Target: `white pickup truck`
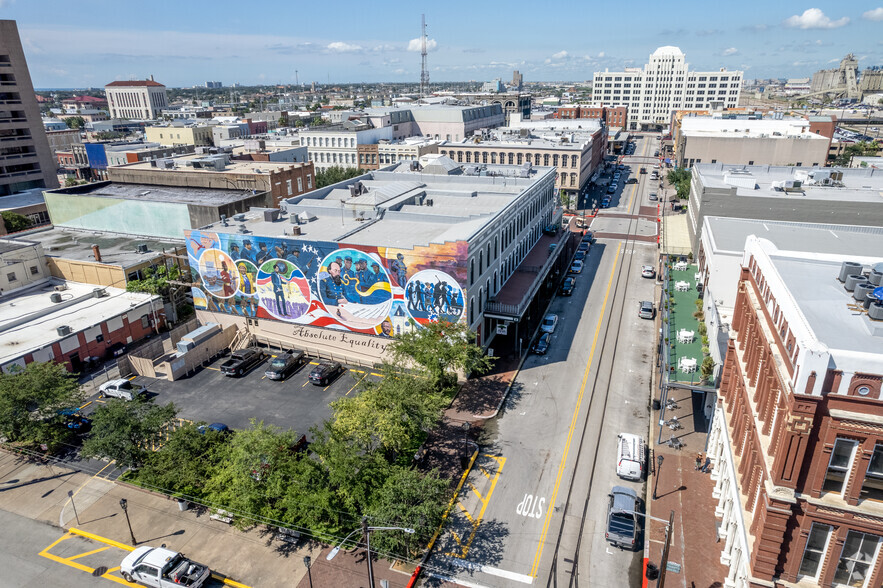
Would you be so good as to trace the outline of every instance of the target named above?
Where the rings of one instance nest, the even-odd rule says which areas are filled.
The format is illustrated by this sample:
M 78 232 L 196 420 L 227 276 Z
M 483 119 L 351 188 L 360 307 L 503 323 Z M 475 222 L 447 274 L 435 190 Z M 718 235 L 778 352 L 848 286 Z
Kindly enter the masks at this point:
M 190 561 L 181 554 L 161 547 L 142 546 L 136 549 L 124 558 L 121 564 L 120 570 L 124 579 L 129 582 L 137 582 L 146 586 L 158 588 L 176 588 L 182 586 L 193 588 L 200 588 L 212 574 L 208 566 Z

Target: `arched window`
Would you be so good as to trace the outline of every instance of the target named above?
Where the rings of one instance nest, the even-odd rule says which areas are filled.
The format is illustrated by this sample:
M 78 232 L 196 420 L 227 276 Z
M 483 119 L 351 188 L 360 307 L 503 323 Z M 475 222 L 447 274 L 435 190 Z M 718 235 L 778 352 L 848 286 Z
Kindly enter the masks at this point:
M 470 307 L 469 314 L 469 320 L 470 326 L 475 320 L 474 314 L 475 308 L 475 304 L 474 297 L 472 297 L 469 303 Z

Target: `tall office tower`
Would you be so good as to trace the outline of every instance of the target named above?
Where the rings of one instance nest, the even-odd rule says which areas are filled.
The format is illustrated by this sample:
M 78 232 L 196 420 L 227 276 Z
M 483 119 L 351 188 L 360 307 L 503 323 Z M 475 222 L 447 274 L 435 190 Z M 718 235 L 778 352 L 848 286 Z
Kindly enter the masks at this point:
M 59 184 L 56 173 L 56 165 L 47 139 L 16 24 L 14 20 L 0 20 L 0 197 L 35 188 L 57 188 Z

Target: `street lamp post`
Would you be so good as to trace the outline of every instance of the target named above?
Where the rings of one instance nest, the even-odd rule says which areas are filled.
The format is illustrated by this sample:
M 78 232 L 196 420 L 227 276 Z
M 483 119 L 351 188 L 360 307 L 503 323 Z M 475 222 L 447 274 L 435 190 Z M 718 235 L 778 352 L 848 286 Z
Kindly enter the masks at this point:
M 121 498 L 119 503 L 124 513 L 129 531 L 132 544 L 136 546 L 137 542 L 134 536 L 131 525 L 127 509 L 127 501 L 125 498 Z
M 653 500 L 657 500 L 657 495 L 658 483 L 661 472 L 661 467 L 663 463 L 664 459 L 663 455 L 659 454 L 656 458 L 657 462 L 656 480 L 655 480 L 653 492 Z
M 468 437 L 470 429 L 470 424 L 468 421 L 464 421 L 461 426 L 462 426 L 463 434 L 464 445 L 463 452 L 464 456 L 468 455 Z
M 310 567 L 311 569 L 311 557 L 309 556 L 304 556 L 303 558 L 303 562 L 308 572 L 309 584 L 310 588 L 313 586 L 312 581 Z
M 368 526 L 367 517 L 363 517 L 361 527 L 353 531 L 348 535 L 344 539 L 341 543 L 331 550 L 326 557 L 326 560 L 331 561 L 339 552 L 348 539 L 356 533 L 361 531 L 365 537 L 367 554 L 369 581 L 368 588 L 375 588 L 371 557 L 370 544 L 370 533 L 374 531 L 399 530 L 409 534 L 415 533 L 415 529 L 400 527 L 372 527 Z

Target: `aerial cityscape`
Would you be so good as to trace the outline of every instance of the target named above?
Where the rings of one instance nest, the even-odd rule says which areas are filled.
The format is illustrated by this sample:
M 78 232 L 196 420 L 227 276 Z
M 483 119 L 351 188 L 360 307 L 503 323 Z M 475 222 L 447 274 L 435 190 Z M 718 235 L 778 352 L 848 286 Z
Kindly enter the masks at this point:
M 745 2 L 740 6 L 451 4 L 418 8 L 198 2 L 139 6 L 91 0 L 79 5 L 0 0 L 0 453 L 0 586 L 319 587 L 883 588 L 883 6 Z

